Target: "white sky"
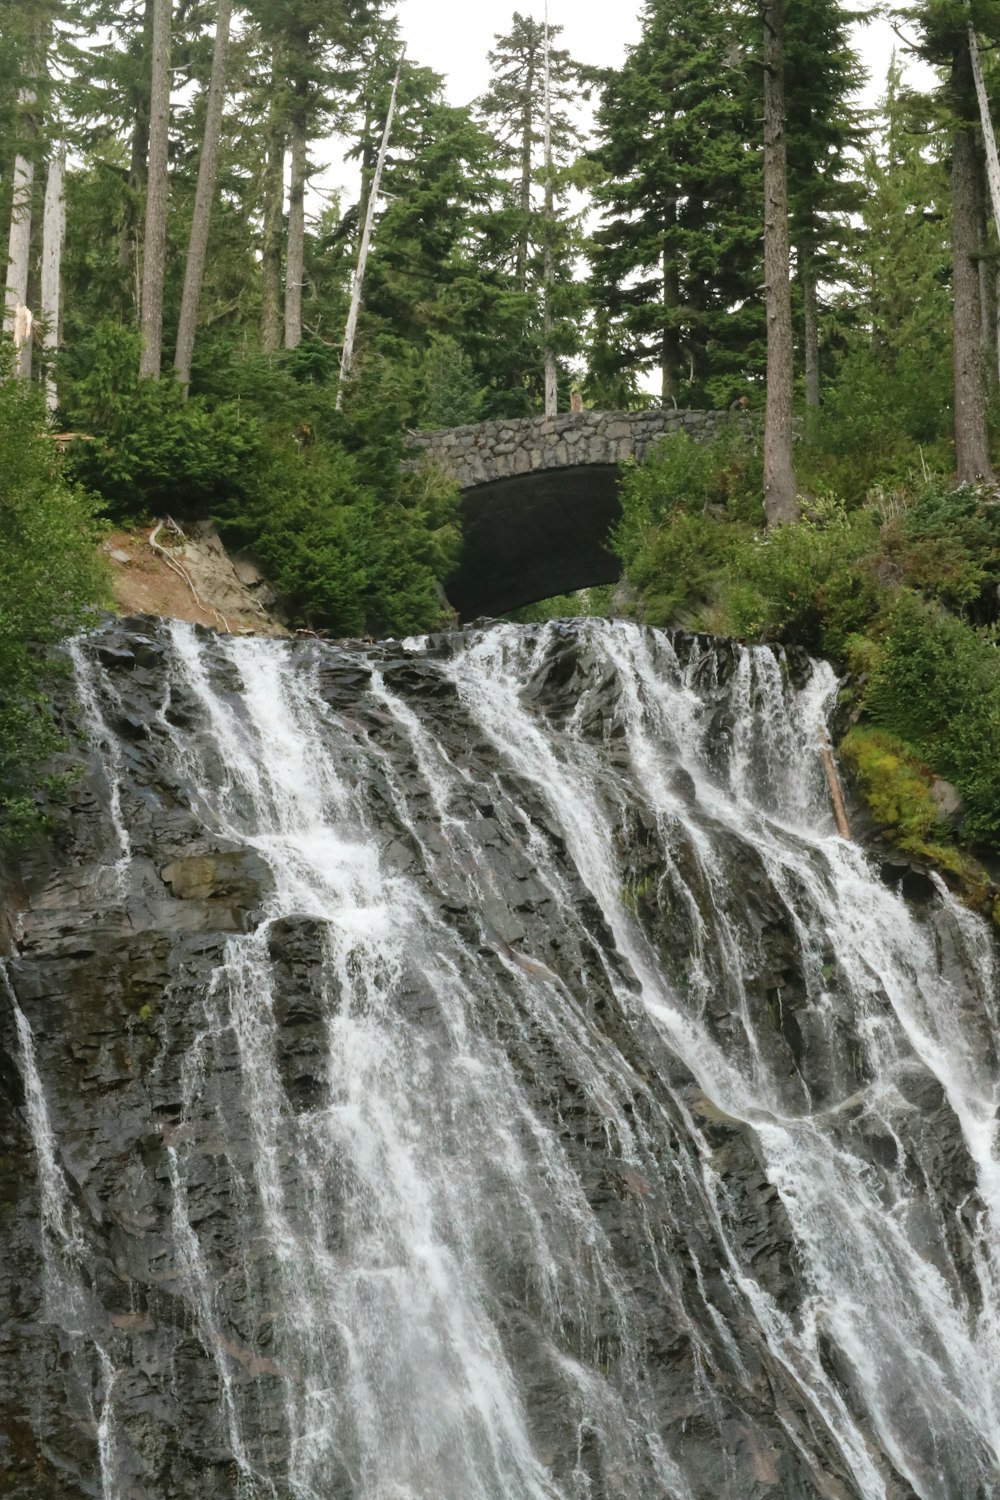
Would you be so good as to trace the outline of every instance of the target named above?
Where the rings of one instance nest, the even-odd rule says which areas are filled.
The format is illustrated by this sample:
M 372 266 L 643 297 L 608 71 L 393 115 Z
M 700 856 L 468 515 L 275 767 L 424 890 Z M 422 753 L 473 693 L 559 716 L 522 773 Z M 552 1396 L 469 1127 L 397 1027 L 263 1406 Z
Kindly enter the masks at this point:
M 485 91 L 489 83 L 488 53 L 496 35 L 507 33 L 515 10 L 541 21 L 546 13 L 544 0 L 433 0 L 398 0 L 398 16 L 409 59 L 445 75 L 450 102 L 464 106 Z M 548 0 L 549 23 L 564 27 L 558 41 L 578 62 L 617 67 L 624 61 L 626 47 L 640 40 L 639 12 L 643 0 Z M 860 101 L 872 108 L 882 94 L 893 48 L 902 46 L 886 21 L 877 21 L 856 31 L 856 43 L 870 77 Z M 339 186 L 348 198 L 357 191 L 355 168 L 338 159 L 345 144 L 333 140 L 328 167 L 312 180 L 312 192 L 324 193 Z M 900 51 L 914 85 L 931 88 L 934 80 L 930 68 L 908 61 Z M 861 10 L 870 0 L 848 0 L 848 5 Z
M 543 20 L 544 0 L 437 0 L 399 0 L 398 14 L 410 59 L 447 75 L 449 96 L 454 104 L 466 104 L 485 90 L 490 79 L 486 56 L 495 35 L 507 32 L 514 10 Z M 559 42 L 579 61 L 596 65 L 621 65 L 627 45 L 638 42 L 640 31 L 638 16 L 641 0 L 548 0 L 550 24 L 564 27 Z M 857 42 L 871 75 L 865 102 L 873 101 L 881 94 L 895 37 L 886 22 L 878 22 L 859 30 Z

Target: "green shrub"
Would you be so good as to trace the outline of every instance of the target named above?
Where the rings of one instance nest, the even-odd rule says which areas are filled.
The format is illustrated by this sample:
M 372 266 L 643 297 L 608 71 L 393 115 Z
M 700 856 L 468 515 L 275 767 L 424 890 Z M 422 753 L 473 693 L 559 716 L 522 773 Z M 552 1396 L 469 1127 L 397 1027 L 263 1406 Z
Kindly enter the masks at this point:
M 410 395 L 410 376 L 380 359 L 369 360 L 350 389 L 347 413 L 336 411 L 336 362 L 329 347 L 313 339 L 293 351 L 238 360 L 229 351 L 204 359 L 198 375 L 207 394 L 186 399 L 174 380 L 138 381 L 138 339 L 131 330 L 101 324 L 75 354 L 66 415 L 95 439 L 73 445 L 73 472 L 101 496 L 111 516 L 125 519 L 160 514 L 215 519 L 228 540 L 251 551 L 271 578 L 293 623 L 337 634 L 404 633 L 431 628 L 446 615 L 439 585 L 456 564 L 460 545 L 457 489 L 434 474 L 403 470 L 403 411 Z
M 216 513 L 226 540 L 251 549 L 279 591 L 292 623 L 338 635 L 405 634 L 428 629 L 440 623 L 444 612 L 439 583 L 456 565 L 460 548 L 457 489 L 428 471 L 398 475 L 395 493 L 388 497 L 377 494 L 361 480 L 358 460 L 339 445 L 321 444 L 309 448 L 272 444 L 262 452 L 262 465 L 246 495 Z
M 22 382 L 0 380 L 0 710 L 0 837 L 10 841 L 34 824 L 38 765 L 58 744 L 44 691 L 52 666 L 45 649 L 81 626 L 87 608 L 102 597 L 105 578 L 96 554 L 97 531 L 92 506 L 80 489 L 66 482 L 57 445 L 45 434 L 43 409 L 36 393 Z
M 734 536 L 719 524 L 723 518 L 739 528 L 750 512 L 760 519 L 759 457 L 740 426 L 735 425 L 710 444 L 699 443 L 683 432 L 671 435 L 654 444 L 642 465 L 627 465 L 621 484 L 622 519 L 612 535 L 612 546 L 622 561 L 626 576 L 639 595 L 643 616 L 652 624 L 667 624 L 706 610 L 716 594 Z
M 621 484 L 622 519 L 615 531 L 614 546 L 626 567 L 643 547 L 650 527 L 671 520 L 677 512 L 700 513 L 709 505 L 728 506 L 733 513 L 746 501 L 747 490 L 752 493 L 753 519 L 762 520 L 757 452 L 747 440 L 742 425 L 736 424 L 710 443 L 698 442 L 683 431 L 664 437 L 651 446 L 642 465 L 627 464 Z
M 951 609 L 958 610 L 973 604 L 981 595 L 986 584 L 1000 576 L 1000 506 L 993 492 L 970 484 L 954 488 L 933 481 L 924 485 L 914 500 L 885 531 L 884 546 L 887 554 L 897 549 L 907 582 L 929 597 L 938 598 Z
M 953 462 L 950 432 L 951 377 L 949 348 L 944 340 L 932 355 L 902 348 L 889 361 L 866 340 L 848 351 L 836 375 L 824 390 L 824 402 L 810 442 L 798 465 L 800 481 L 824 484 L 859 501 L 874 483 L 905 480 L 929 467 L 947 471 Z
M 728 632 L 742 638 L 782 637 L 839 659 L 845 655 L 849 638 L 863 631 L 884 600 L 870 561 L 879 544 L 877 522 L 869 512 L 846 513 L 836 501 L 813 506 L 814 519 L 733 540 L 727 560 L 725 586 L 719 608 Z
M 994 842 L 1000 837 L 1000 659 L 994 634 L 976 628 L 901 588 L 887 614 L 870 681 L 865 691 L 865 708 L 874 723 L 911 744 L 919 754 L 960 789 L 966 808 L 963 830 L 968 838 Z
M 643 618 L 649 623 L 657 625 L 706 623 L 698 616 L 710 605 L 719 589 L 730 546 L 730 538 L 725 528 L 710 516 L 678 509 L 669 520 L 647 527 L 627 576 L 640 595 Z
M 67 402 L 66 416 L 72 427 L 94 439 L 74 444 L 69 458 L 73 477 L 100 495 L 109 514 L 116 519 L 134 519 L 168 512 L 182 517 L 203 518 L 232 495 L 241 493 L 259 460 L 262 438 L 259 421 L 237 402 L 210 403 L 198 397 L 187 399 L 174 379 L 138 380 L 139 337 L 135 331 L 115 325 L 98 325 L 86 348 L 77 353 L 78 371 Z

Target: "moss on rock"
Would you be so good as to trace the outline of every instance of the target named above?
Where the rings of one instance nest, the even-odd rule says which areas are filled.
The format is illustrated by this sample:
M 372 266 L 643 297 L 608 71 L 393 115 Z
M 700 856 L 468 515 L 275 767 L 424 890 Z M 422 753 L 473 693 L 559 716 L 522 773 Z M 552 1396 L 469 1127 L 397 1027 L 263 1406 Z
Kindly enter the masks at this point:
M 935 869 L 967 905 L 1000 921 L 1000 898 L 986 870 L 974 857 L 953 842 L 950 828 L 943 822 L 935 788 L 939 783 L 935 773 L 909 745 L 883 730 L 866 726 L 855 726 L 840 743 L 839 756 L 879 830 L 893 844 L 917 862 Z

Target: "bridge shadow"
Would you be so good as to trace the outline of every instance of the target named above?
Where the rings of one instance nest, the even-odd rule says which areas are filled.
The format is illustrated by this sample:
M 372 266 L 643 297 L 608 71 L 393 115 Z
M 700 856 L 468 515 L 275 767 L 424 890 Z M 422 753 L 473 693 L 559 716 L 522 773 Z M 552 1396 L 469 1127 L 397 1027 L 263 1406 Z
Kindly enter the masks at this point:
M 461 563 L 446 585 L 447 596 L 463 622 L 483 615 L 497 616 L 556 595 L 616 581 L 621 575 L 620 561 L 607 549 L 609 530 L 622 514 L 617 490 L 621 471 L 616 464 L 547 469 L 501 479 L 464 490 L 461 504 L 464 542 Z

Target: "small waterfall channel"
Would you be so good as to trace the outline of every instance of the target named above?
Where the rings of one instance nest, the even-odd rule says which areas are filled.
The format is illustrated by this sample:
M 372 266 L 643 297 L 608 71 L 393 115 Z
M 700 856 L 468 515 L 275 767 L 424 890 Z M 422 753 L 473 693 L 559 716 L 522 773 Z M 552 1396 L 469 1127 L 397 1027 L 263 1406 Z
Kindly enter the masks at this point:
M 125 623 L 74 644 L 75 698 L 65 711 L 89 758 L 71 797 L 59 868 L 36 874 L 13 954 L 0 966 L 0 1097 L 24 1144 L 8 1219 L 16 1339 L 0 1345 L 0 1491 L 16 1496 L 260 1500 L 983 1500 L 1000 1495 L 1000 989 L 996 939 L 941 888 L 907 902 L 832 825 L 818 745 L 837 687 L 829 668 L 770 651 L 592 621 L 483 629 L 367 648 L 217 637 L 188 627 Z

